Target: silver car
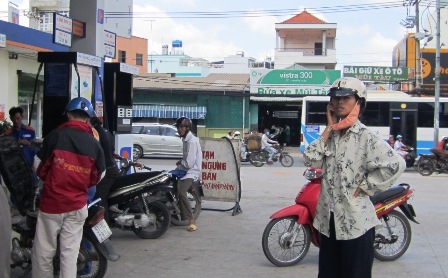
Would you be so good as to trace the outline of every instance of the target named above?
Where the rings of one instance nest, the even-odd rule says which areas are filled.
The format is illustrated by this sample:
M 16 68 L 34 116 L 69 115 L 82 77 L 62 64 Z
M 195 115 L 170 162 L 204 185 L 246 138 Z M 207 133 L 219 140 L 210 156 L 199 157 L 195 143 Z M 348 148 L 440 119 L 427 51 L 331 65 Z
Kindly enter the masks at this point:
M 159 156 L 182 157 L 182 141 L 177 132 L 176 128 L 170 125 L 164 124 L 138 123 L 134 123 L 132 127 L 133 141 L 133 154 L 135 159 L 141 158 L 143 156 Z

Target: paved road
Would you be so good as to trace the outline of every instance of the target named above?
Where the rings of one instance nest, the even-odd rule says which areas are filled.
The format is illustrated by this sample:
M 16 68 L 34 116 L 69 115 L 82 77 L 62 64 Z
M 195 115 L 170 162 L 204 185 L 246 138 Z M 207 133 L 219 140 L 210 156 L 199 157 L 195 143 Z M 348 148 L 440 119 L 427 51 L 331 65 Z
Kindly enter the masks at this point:
M 317 277 L 318 249 L 312 245 L 306 258 L 298 265 L 286 268 L 275 267 L 265 258 L 261 246 L 261 236 L 271 214 L 277 210 L 292 203 L 299 189 L 306 181 L 302 175 L 304 170 L 303 161 L 298 153 L 294 153 L 295 163 L 292 168 L 284 168 L 277 164 L 256 168 L 248 164 L 243 164 L 241 169 L 242 191 L 241 205 L 243 213 L 233 217 L 230 212 L 203 211 L 198 221 L 199 229 L 196 233 L 188 233 L 184 227 L 171 227 L 162 238 L 155 240 L 141 240 L 131 233 L 114 231 L 113 240 L 115 247 L 122 252 L 123 256 L 119 262 L 110 264 L 107 277 L 192 277 Z M 420 225 L 412 224 L 413 237 L 411 245 L 406 254 L 396 262 L 386 262 L 374 261 L 374 277 L 448 277 L 448 243 L 446 239 L 448 235 L 448 220 L 446 196 L 448 192 L 447 175 L 436 175 L 424 178 L 412 170 L 403 174 L 399 182 L 409 182 L 416 191 L 412 204 L 414 204 Z M 175 160 L 153 160 L 146 160 L 155 169 L 165 169 L 174 164 Z M 234 204 L 213 202 L 203 203 L 204 208 L 231 208 Z
M 117 262 L 110 263 L 106 277 L 287 277 L 317 277 L 318 249 L 312 245 L 306 258 L 299 264 L 293 267 L 281 268 L 274 266 L 265 258 L 261 246 L 262 233 L 269 220 L 269 216 L 275 211 L 292 203 L 301 186 L 306 182 L 302 175 L 304 170 L 303 161 L 298 153 L 294 153 L 295 163 L 292 168 L 284 168 L 277 164 L 256 168 L 248 164 L 243 164 L 241 169 L 242 191 L 241 207 L 244 213 L 232 217 L 230 212 L 202 211 L 198 221 L 198 232 L 188 233 L 185 227 L 172 226 L 163 237 L 155 240 L 142 240 L 131 232 L 115 230 L 112 238 L 114 246 L 123 257 Z M 420 225 L 411 223 L 413 236 L 411 244 L 406 254 L 398 260 L 393 262 L 374 261 L 374 277 L 448 277 L 448 230 L 447 175 L 434 175 L 426 178 L 413 171 L 406 171 L 398 181 L 409 183 L 417 191 L 411 203 L 414 205 Z M 153 167 L 154 170 L 173 169 L 176 159 L 144 159 L 143 162 Z M 215 202 L 205 201 L 202 207 L 227 209 L 233 207 L 232 203 Z

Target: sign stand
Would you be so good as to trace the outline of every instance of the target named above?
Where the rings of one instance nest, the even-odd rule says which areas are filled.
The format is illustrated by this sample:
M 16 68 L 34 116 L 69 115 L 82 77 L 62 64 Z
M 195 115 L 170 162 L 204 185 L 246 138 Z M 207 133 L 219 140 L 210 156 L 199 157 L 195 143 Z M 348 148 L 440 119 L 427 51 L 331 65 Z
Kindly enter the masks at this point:
M 235 205 L 229 209 L 224 209 L 202 208 L 202 210 L 217 211 L 232 211 L 232 217 L 243 212 L 240 205 L 241 193 L 240 164 L 236 155 L 239 154 L 240 141 L 232 141 L 226 137 L 222 137 L 227 141 L 220 139 L 205 139 L 201 140 L 201 145 L 203 153 L 203 162 L 202 177 L 204 196 L 204 200 L 221 201 L 235 201 Z M 215 181 L 219 179 L 219 183 Z

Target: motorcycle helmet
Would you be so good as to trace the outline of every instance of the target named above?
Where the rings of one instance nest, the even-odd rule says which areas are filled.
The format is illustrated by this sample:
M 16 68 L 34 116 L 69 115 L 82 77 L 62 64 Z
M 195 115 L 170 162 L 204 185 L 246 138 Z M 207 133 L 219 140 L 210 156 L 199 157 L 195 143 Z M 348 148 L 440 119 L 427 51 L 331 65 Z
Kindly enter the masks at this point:
M 238 131 L 237 130 L 234 134 L 234 136 L 240 136 L 241 133 Z
M 397 139 L 402 138 L 402 136 L 401 135 L 397 135 L 396 138 Z
M 90 117 L 96 117 L 96 114 L 91 103 L 85 98 L 81 97 L 77 97 L 70 100 L 65 109 L 66 111 L 71 112 L 69 111 L 79 110 L 84 112 Z
M 367 95 L 366 88 L 363 82 L 356 78 L 350 77 L 344 77 L 338 79 L 334 81 L 327 95 L 331 97 L 339 97 L 343 96 L 354 95 L 361 99 L 361 109 L 364 109 L 367 101 Z
M 191 128 L 192 126 L 192 121 L 187 117 L 181 116 L 183 117 L 179 117 L 173 125 L 173 126 L 178 127 L 185 126 L 183 127 Z
M 190 131 L 192 126 L 192 121 L 187 117 L 181 116 L 183 117 L 179 117 L 173 125 L 177 128 L 181 127 L 185 127 L 187 128 L 185 134 L 179 136 L 185 138 Z

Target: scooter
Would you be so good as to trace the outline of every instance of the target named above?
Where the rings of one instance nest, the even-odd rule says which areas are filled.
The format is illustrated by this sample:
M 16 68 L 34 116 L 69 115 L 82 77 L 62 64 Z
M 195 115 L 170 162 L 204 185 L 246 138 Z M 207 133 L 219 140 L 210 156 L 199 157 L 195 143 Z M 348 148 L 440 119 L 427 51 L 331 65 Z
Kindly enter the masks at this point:
M 322 176 L 322 169 L 308 168 L 303 175 L 310 181 L 300 191 L 296 197 L 294 204 L 276 212 L 271 216 L 271 220 L 264 231 L 262 239 L 262 247 L 265 255 L 270 262 L 277 266 L 291 266 L 297 264 L 306 256 L 311 242 L 319 248 L 319 233 L 313 226 L 313 222 L 316 212 Z M 408 184 L 400 184 L 370 197 L 373 204 L 378 218 L 382 222 L 382 227 L 375 230 L 374 251 L 374 258 L 383 261 L 392 261 L 401 257 L 408 249 L 411 239 L 411 227 L 408 219 L 416 223 L 414 209 L 408 202 L 414 193 Z M 401 209 L 402 213 L 396 210 L 397 206 Z
M 167 171 L 151 171 L 151 168 L 141 163 L 131 161 L 131 160 L 116 155 L 115 158 L 120 161 L 120 175 L 125 175 L 132 167 L 135 173 L 137 169 L 142 170 L 148 170 L 149 172 L 144 171 L 118 178 L 121 179 L 130 176 L 141 177 L 142 179 L 151 178 L 149 188 L 144 192 L 148 198 L 156 199 L 167 207 L 171 222 L 175 225 L 188 225 L 188 220 L 182 220 L 180 215 L 179 200 L 179 196 L 177 190 L 177 181 L 184 176 L 186 172 L 177 170 Z M 201 198 L 203 195 L 202 187 L 199 181 L 194 183 L 188 192 L 187 196 L 192 206 L 192 213 L 195 220 L 199 217 L 201 210 Z
M 254 151 L 250 153 L 249 157 L 250 163 L 256 167 L 262 167 L 263 165 L 268 163 L 269 157 L 270 154 L 268 152 L 261 150 L 257 151 Z M 294 164 L 294 159 L 292 157 L 288 152 L 284 152 L 280 145 L 276 144 L 275 148 L 278 152 L 274 155 L 273 160 L 275 162 L 280 161 L 281 165 L 285 167 L 290 167 Z
M 408 153 L 405 158 L 406 166 L 407 168 L 412 167 L 416 168 L 416 162 L 417 156 L 414 148 L 412 147 L 406 147 L 405 151 Z
M 125 163 L 120 170 L 120 176 L 115 180 L 111 186 L 107 200 L 109 212 L 109 217 L 108 222 L 112 227 L 124 230 L 131 230 L 140 237 L 146 239 L 155 239 L 163 235 L 167 230 L 170 224 L 170 212 L 164 203 L 158 198 L 151 195 L 152 190 L 168 180 L 167 176 L 158 172 L 150 172 L 134 173 L 127 175 L 129 165 Z M 124 158 L 123 161 L 128 162 Z

